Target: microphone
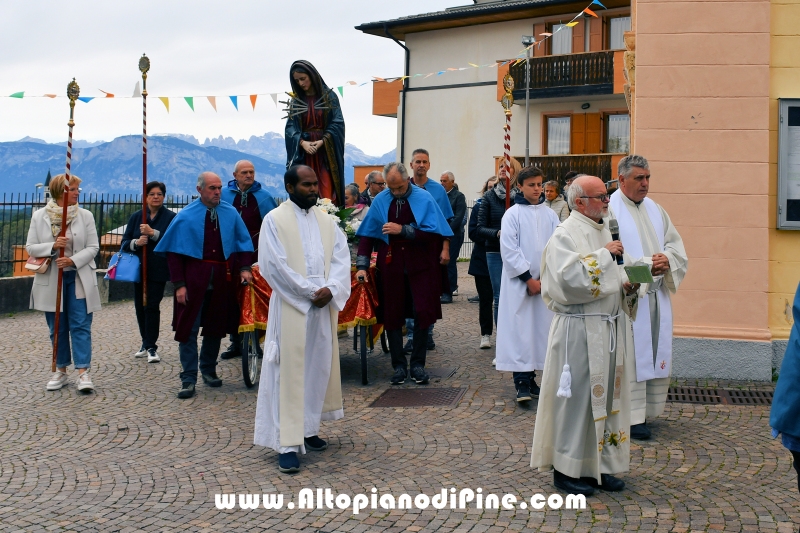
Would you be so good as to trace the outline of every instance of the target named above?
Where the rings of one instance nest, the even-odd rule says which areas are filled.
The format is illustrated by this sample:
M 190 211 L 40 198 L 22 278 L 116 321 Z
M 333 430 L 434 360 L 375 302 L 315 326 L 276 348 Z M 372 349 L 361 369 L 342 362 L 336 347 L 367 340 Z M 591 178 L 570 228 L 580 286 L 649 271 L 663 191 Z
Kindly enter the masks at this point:
M 618 223 L 616 219 L 612 218 L 608 220 L 608 226 L 610 231 L 612 235 L 612 240 L 619 241 L 619 228 Z M 618 265 L 623 265 L 624 260 L 622 255 L 616 255 L 615 258 Z

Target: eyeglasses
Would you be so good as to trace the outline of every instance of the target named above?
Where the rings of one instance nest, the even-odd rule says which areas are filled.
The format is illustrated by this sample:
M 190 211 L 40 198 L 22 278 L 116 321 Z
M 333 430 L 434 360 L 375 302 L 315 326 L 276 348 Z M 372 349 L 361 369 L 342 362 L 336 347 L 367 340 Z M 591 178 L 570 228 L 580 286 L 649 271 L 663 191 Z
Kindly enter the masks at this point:
M 384 187 L 386 186 L 386 182 L 373 182 L 370 184 L 376 185 L 380 187 Z
M 579 198 L 592 199 L 596 199 L 604 203 L 610 201 L 610 196 L 606 194 L 601 194 L 603 195 L 593 196 L 582 196 Z

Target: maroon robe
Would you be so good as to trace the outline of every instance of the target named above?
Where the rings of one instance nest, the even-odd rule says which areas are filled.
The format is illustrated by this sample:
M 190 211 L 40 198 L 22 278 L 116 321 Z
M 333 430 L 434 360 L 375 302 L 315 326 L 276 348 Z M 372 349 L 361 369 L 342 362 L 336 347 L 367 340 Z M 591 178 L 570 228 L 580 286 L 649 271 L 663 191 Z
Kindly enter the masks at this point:
M 403 239 L 398 235 L 389 235 L 389 244 L 375 238 L 361 237 L 359 242 L 358 255 L 370 256 L 375 245 L 378 249 L 377 266 L 379 273 L 380 303 L 385 329 L 390 330 L 402 328 L 405 318 L 416 318 L 418 327 L 425 329 L 442 317 L 440 297 L 442 290 L 441 266 L 439 260 L 443 239 L 441 235 L 416 229 L 414 240 Z M 393 199 L 388 209 L 388 221 L 407 226 L 416 220 L 407 201 L 402 203 L 398 215 L 396 205 L 396 199 Z
M 250 252 L 234 253 L 225 261 L 220 233 L 216 223 L 211 221 L 208 211 L 205 216 L 203 260 L 176 253 L 166 253 L 171 279 L 177 288 L 185 286 L 187 290 L 187 305 L 180 305 L 175 298 L 172 326 L 175 333 L 175 341 L 186 342 L 196 319 L 202 308 L 206 291 L 209 287 L 213 287 L 205 314 L 201 323 L 203 336 L 220 337 L 238 331 L 238 307 L 236 299 L 241 267 L 249 265 Z
M 242 219 L 252 240 L 254 250 L 248 264 L 252 264 L 257 262 L 258 254 L 258 238 L 262 223 L 262 219 L 256 198 L 253 195 L 249 197 L 248 205 L 243 208 L 241 204 L 242 194 L 236 194 L 232 205 L 239 212 Z

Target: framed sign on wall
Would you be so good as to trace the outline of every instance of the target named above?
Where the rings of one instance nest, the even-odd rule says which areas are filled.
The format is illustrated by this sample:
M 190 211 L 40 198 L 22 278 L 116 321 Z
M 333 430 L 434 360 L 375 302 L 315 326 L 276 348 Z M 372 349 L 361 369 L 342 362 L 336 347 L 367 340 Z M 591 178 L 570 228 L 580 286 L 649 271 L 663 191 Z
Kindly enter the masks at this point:
M 785 230 L 800 230 L 800 99 L 779 99 L 779 121 L 778 138 L 779 142 L 778 163 L 778 215 L 777 228 Z

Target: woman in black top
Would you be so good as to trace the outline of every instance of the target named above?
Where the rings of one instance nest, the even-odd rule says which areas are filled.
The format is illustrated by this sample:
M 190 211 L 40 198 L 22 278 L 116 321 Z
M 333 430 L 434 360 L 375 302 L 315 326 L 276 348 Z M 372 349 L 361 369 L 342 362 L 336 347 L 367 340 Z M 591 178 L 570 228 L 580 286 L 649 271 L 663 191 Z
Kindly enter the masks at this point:
M 479 321 L 481 332 L 480 349 L 487 349 L 491 347 L 491 336 L 493 329 L 493 317 L 492 312 L 493 292 L 486 259 L 486 252 L 484 242 L 477 235 L 477 222 L 482 200 L 482 196 L 474 204 L 469 218 L 468 229 L 469 238 L 473 241 L 473 247 L 469 264 L 468 274 L 473 276 L 479 299 Z M 488 179 L 480 192 L 483 195 L 497 183 L 497 177 L 493 176 Z
M 502 216 L 505 212 L 505 199 L 506 195 L 505 182 L 505 168 L 501 168 L 497 184 L 485 193 L 480 203 L 474 242 L 482 241 L 486 251 L 486 259 L 492 286 L 494 305 L 494 322 L 497 323 L 497 319 L 502 273 L 502 260 L 500 254 L 499 240 Z M 510 194 L 512 206 L 514 197 L 518 191 L 516 187 L 516 175 L 521 169 L 520 163 L 515 159 L 511 157 L 511 166 L 510 181 L 512 189 Z
M 166 259 L 153 253 L 158 241 L 177 214 L 163 206 L 166 190 L 165 183 L 154 181 L 146 184 L 147 223 L 142 225 L 142 210 L 138 211 L 131 216 L 126 228 L 121 246 L 122 250 L 137 254 L 141 260 L 143 248 L 147 248 L 147 306 L 143 307 L 143 294 L 142 283 L 134 283 L 135 308 L 138 325 L 142 341 L 140 349 L 134 354 L 137 358 L 147 356 L 150 363 L 160 362 L 156 343 L 159 335 L 160 313 L 160 303 L 163 297 L 166 283 L 169 279 L 169 271 Z

